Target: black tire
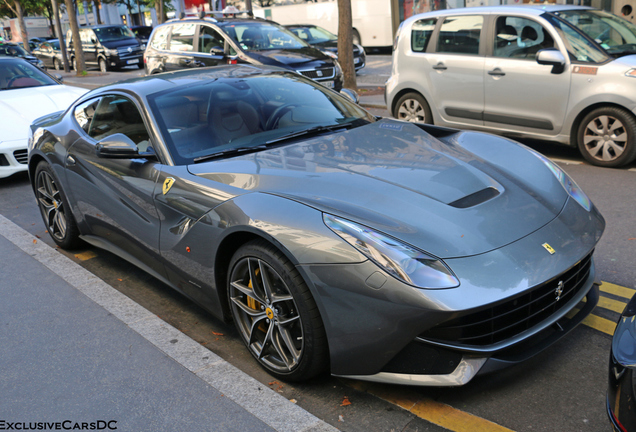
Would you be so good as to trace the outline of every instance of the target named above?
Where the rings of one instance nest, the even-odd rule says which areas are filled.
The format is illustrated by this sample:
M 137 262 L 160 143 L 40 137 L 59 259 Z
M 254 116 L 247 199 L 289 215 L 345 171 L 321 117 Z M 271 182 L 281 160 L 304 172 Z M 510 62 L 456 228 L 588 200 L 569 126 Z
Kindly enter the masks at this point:
M 105 59 L 103 58 L 99 58 L 98 62 L 100 71 L 103 73 L 108 72 L 108 65 Z
M 359 32 L 355 29 L 353 29 L 352 32 L 352 40 L 353 44 L 362 45 L 361 37 L 360 36 Z
M 75 249 L 81 244 L 78 227 L 70 209 L 67 199 L 50 165 L 46 161 L 41 161 L 36 168 L 34 177 L 36 197 L 44 223 L 51 237 L 58 246 L 64 249 Z
M 398 119 L 413 122 L 433 124 L 432 114 L 429 106 L 425 99 L 419 93 L 409 92 L 400 97 L 394 107 L 393 116 Z
M 238 249 L 231 260 L 227 288 L 229 304 L 233 319 L 240 334 L 249 351 L 263 368 L 277 378 L 288 381 L 303 381 L 311 378 L 322 372 L 326 368 L 328 360 L 328 350 L 325 330 L 316 304 L 304 280 L 292 263 L 277 249 L 263 240 L 256 240 L 247 243 Z
M 577 132 L 577 142 L 579 150 L 585 159 L 592 164 L 605 167 L 618 167 L 629 163 L 636 158 L 636 118 L 626 110 L 615 107 L 601 107 L 592 111 L 582 119 Z

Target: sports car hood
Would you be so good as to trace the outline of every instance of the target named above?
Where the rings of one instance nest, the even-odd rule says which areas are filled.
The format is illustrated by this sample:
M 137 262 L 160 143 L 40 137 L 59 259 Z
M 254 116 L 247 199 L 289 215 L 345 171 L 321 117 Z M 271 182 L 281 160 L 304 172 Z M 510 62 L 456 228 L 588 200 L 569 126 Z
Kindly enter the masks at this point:
M 413 124 L 384 120 L 344 132 L 322 136 L 300 143 L 234 158 L 188 166 L 191 173 L 211 180 L 240 188 L 248 192 L 262 192 L 282 196 L 371 227 L 407 242 L 441 258 L 462 257 L 483 253 L 513 242 L 540 228 L 555 218 L 564 206 L 568 195 L 540 160 L 516 144 L 504 143 L 512 148 L 511 157 L 525 159 L 521 163 L 534 169 L 533 178 L 523 179 L 503 167 L 482 159 L 467 150 L 457 138 L 438 140 Z M 482 139 L 494 141 L 501 138 L 478 134 Z
M 28 128 L 35 119 L 56 111 L 64 110 L 79 97 L 88 91 L 82 88 L 62 85 L 45 86 L 13 89 L 0 91 L 0 128 L 1 134 L 0 141 L 8 141 L 26 138 L 28 134 Z
M 332 64 L 330 58 L 317 49 L 310 47 L 304 47 L 306 48 L 294 49 L 266 50 L 249 52 L 250 57 L 254 58 L 264 64 L 282 67 L 286 66 L 294 69 L 311 64 L 314 67 L 323 67 L 324 62 L 331 66 Z M 317 66 L 312 64 L 315 62 L 321 64 Z

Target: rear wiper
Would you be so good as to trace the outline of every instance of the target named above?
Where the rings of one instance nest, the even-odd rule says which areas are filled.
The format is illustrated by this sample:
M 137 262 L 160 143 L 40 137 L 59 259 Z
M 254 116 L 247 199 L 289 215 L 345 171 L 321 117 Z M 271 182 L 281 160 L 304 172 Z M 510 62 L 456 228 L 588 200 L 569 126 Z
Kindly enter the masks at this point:
M 350 123 L 343 124 L 338 124 L 326 126 L 317 126 L 283 135 L 268 141 L 265 143 L 268 144 L 275 143 L 299 137 L 304 137 L 316 135 L 326 132 L 333 132 L 337 130 L 351 128 L 353 125 Z
M 269 147 L 265 145 L 257 145 L 259 146 L 245 147 L 241 147 L 229 149 L 217 152 L 207 155 L 198 157 L 193 159 L 193 162 L 196 163 L 216 158 L 229 156 L 233 156 L 250 152 L 254 152 L 266 149 Z

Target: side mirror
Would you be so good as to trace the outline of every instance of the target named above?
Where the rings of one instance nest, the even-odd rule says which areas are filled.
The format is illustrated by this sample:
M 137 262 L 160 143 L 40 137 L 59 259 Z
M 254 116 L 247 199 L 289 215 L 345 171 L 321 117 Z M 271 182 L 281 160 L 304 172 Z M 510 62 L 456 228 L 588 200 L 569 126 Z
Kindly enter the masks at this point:
M 359 95 L 354 90 L 346 88 L 342 88 L 339 93 L 344 96 L 353 102 L 357 104 L 359 103 Z
M 125 135 L 120 133 L 116 133 L 105 138 L 96 145 L 96 153 L 98 157 L 109 158 L 133 158 L 139 156 L 137 145 L 129 138 Z
M 59 74 L 55 74 L 52 76 L 60 82 L 63 82 L 63 76 Z
M 558 49 L 552 48 L 546 48 L 538 51 L 536 59 L 537 63 L 543 65 L 549 65 L 553 67 L 551 73 L 555 74 L 559 74 L 563 72 L 565 68 L 566 59 L 563 55 Z
M 210 49 L 210 53 L 211 55 L 220 56 L 224 56 L 225 54 L 224 49 L 221 47 L 215 46 Z

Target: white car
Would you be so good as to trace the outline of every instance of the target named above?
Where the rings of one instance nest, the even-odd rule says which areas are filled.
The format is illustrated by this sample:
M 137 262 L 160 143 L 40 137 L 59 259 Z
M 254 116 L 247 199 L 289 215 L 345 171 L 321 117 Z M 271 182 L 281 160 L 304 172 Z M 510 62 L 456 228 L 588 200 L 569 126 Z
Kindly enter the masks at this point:
M 30 125 L 35 119 L 57 111 L 64 110 L 79 97 L 88 91 L 87 89 L 63 85 L 57 80 L 21 58 L 0 57 L 0 178 L 4 178 L 21 171 L 26 171 L 28 155 L 27 146 Z

